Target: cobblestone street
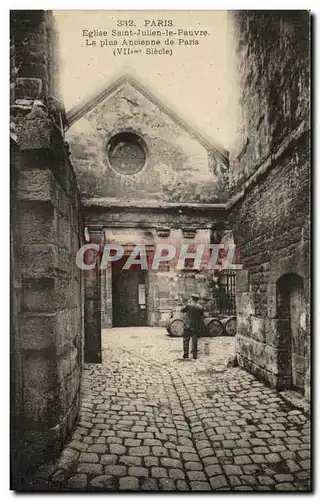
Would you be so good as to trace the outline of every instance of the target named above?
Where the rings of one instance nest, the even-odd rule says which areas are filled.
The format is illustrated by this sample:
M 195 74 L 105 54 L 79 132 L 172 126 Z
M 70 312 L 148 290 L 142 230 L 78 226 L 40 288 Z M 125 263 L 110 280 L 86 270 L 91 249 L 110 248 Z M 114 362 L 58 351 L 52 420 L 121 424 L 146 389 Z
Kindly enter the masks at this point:
M 103 365 L 85 365 L 82 388 L 83 395 L 80 415 L 72 436 L 57 463 L 37 471 L 36 488 L 64 489 L 205 491 L 209 490 L 262 491 L 307 491 L 310 487 L 310 419 L 302 410 L 294 408 L 272 389 L 267 387 L 240 368 L 227 368 L 227 362 L 234 350 L 234 338 L 223 337 L 210 339 L 200 339 L 199 360 L 181 362 L 182 350 L 182 339 L 169 337 L 162 328 L 129 328 L 103 330 Z

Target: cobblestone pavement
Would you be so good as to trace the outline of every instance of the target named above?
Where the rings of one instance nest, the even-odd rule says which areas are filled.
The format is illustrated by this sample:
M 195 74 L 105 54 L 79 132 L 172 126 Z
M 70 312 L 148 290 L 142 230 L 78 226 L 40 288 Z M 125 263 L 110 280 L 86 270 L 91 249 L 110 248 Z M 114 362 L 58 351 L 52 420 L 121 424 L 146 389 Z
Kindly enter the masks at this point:
M 307 414 L 291 406 L 279 394 L 239 368 L 227 368 L 227 360 L 232 355 L 234 338 L 200 339 L 199 360 L 181 362 L 182 339 L 170 338 L 163 329 L 148 328 L 104 329 L 103 336 L 103 365 L 85 365 L 82 390 L 83 394 L 80 416 L 70 441 L 55 464 L 38 471 L 37 477 L 38 485 L 56 489 L 138 490 L 205 491 L 210 490 L 257 491 L 308 491 L 310 487 L 310 423 Z

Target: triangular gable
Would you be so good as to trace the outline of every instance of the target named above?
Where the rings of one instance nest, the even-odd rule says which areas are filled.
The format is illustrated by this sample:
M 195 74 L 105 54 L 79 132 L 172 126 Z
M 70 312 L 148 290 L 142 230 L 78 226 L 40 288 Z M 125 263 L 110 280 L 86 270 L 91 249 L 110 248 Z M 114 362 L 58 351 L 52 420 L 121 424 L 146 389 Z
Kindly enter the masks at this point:
M 118 93 L 126 85 L 132 86 L 135 90 L 141 94 L 155 105 L 180 127 L 193 137 L 208 150 L 216 154 L 227 166 L 228 162 L 228 151 L 219 144 L 214 144 L 192 128 L 173 112 L 148 91 L 139 83 L 131 77 L 122 77 L 89 100 L 85 104 L 76 106 L 67 113 L 67 119 L 69 127 L 106 99 L 108 99 Z

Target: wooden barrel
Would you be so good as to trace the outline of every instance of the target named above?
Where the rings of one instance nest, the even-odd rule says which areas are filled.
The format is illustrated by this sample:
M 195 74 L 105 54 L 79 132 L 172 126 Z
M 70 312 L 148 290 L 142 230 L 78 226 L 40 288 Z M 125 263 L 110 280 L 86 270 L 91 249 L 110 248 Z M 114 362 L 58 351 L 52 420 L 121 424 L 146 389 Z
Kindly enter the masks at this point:
M 209 336 L 219 336 L 223 334 L 223 327 L 219 319 L 218 318 L 208 317 L 209 318 L 204 318 L 203 322 L 205 326 L 206 331 Z
M 222 325 L 223 325 L 224 331 L 224 333 L 228 336 L 235 336 L 236 334 L 236 317 L 234 316 L 230 316 L 223 318 L 220 320 Z
M 166 327 L 169 334 L 173 336 L 179 337 L 183 336 L 184 330 L 184 323 L 182 313 L 176 312 L 172 312 L 168 320 Z

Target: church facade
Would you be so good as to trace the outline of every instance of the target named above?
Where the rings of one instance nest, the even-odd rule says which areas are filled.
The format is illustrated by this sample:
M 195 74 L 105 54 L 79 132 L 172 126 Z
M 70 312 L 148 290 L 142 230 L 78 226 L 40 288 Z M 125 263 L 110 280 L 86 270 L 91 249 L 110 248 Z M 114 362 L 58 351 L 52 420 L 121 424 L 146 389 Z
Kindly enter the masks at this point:
M 71 150 L 71 160 L 75 167 L 84 208 L 85 223 L 91 239 L 102 243 L 117 244 L 124 246 L 124 255 L 121 261 L 111 264 L 102 272 L 94 271 L 88 276 L 90 293 L 88 310 L 97 311 L 100 307 L 101 327 L 124 326 L 150 326 L 165 325 L 171 311 L 175 306 L 180 305 L 193 293 L 198 293 L 210 309 L 212 299 L 213 273 L 202 266 L 198 269 L 193 269 L 192 258 L 181 271 L 176 269 L 176 260 L 162 264 L 158 270 L 149 268 L 157 244 L 171 244 L 178 252 L 184 244 L 190 253 L 195 252 L 197 245 L 204 245 L 208 253 L 211 242 L 215 241 L 213 234 L 218 229 L 220 234 L 227 225 L 226 202 L 228 198 L 228 160 L 226 151 L 213 145 L 185 124 L 161 103 L 135 81 L 124 79 L 117 82 L 83 106 L 70 112 L 68 118 L 70 128 L 66 135 Z M 145 245 L 149 270 L 142 270 L 140 266 L 134 266 L 127 270 L 123 269 L 123 265 L 135 245 Z

